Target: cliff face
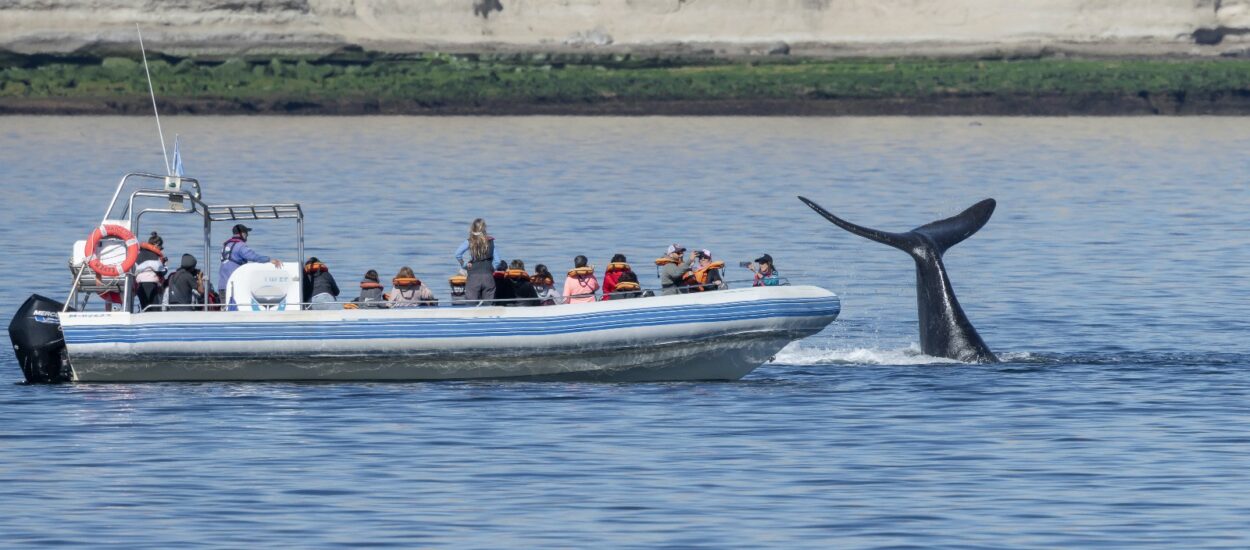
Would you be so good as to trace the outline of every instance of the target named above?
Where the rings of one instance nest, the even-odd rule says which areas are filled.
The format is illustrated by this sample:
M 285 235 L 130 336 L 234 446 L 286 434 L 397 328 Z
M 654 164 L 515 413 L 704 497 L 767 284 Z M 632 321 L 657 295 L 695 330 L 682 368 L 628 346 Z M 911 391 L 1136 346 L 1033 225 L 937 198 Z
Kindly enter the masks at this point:
M 780 53 L 815 55 L 953 55 L 1050 50 L 1115 55 L 1212 55 L 1240 53 L 1250 45 L 1250 0 L 437 0 L 0 0 L 0 48 L 22 53 L 56 53 L 134 50 L 135 24 L 142 25 L 151 48 L 173 54 L 316 53 L 352 46 L 381 51 L 564 51 L 571 50 L 680 52 L 729 55 Z

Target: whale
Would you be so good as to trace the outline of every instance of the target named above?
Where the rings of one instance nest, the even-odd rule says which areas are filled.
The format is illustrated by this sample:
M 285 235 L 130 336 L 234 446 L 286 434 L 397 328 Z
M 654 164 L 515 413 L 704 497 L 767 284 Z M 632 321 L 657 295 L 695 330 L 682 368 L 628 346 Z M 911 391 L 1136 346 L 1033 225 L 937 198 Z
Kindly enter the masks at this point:
M 977 232 L 988 222 L 996 207 L 996 201 L 991 198 L 980 201 L 957 215 L 930 223 L 902 233 L 887 232 L 854 224 L 836 216 L 809 199 L 799 196 L 801 201 L 832 223 L 853 234 L 894 247 L 907 253 L 913 258 L 916 268 L 916 287 L 921 350 L 924 354 L 972 363 L 993 363 L 999 360 L 982 339 L 959 304 L 943 262 L 943 255 L 949 249 Z

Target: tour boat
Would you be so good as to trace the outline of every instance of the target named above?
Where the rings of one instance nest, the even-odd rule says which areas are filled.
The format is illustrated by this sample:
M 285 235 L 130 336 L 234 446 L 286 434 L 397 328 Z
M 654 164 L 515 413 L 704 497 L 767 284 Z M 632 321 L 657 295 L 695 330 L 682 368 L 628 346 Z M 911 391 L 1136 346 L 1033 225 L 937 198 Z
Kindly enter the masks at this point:
M 135 382 L 158 381 L 503 379 L 638 381 L 737 380 L 756 369 L 789 343 L 820 332 L 840 314 L 840 298 L 824 288 L 788 284 L 532 307 L 441 301 L 438 307 L 310 309 L 302 303 L 303 209 L 297 204 L 206 205 L 195 178 L 134 173 L 122 177 L 102 220 L 89 239 L 75 244 L 70 292 L 64 303 L 40 296 L 29 298 L 10 324 L 10 336 L 27 382 Z M 134 267 L 140 223 L 150 214 L 189 216 L 203 226 L 204 272 L 216 273 L 211 224 L 283 220 L 295 222 L 298 260 L 283 265 L 245 264 L 221 288 L 226 306 L 208 303 L 180 309 L 157 306 L 135 312 Z M 116 311 L 95 310 L 94 296 L 107 293 L 121 298 Z

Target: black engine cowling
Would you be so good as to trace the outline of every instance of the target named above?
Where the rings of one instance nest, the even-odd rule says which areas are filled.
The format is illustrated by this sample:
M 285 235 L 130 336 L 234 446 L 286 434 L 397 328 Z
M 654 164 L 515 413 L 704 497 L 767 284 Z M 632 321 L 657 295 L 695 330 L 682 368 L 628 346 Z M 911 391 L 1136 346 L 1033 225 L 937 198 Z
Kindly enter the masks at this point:
M 60 329 L 59 314 L 64 304 L 40 295 L 32 295 L 23 304 L 9 325 L 9 333 L 18 362 L 28 383 L 57 383 L 69 381 L 71 374 L 66 354 L 63 335 Z

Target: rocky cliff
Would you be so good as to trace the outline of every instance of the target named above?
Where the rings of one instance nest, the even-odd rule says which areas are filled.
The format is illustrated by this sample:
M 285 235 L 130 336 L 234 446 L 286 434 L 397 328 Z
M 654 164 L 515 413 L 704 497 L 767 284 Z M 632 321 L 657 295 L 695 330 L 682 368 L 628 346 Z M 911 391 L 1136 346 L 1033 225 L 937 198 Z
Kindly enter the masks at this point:
M 134 50 L 135 24 L 141 25 L 152 48 L 174 55 L 203 54 L 213 55 L 322 53 L 348 48 L 393 52 L 441 50 L 455 52 L 592 50 L 602 52 L 644 51 L 728 55 L 784 54 L 822 56 L 896 55 L 981 55 L 992 53 L 1064 52 L 1100 55 L 1238 55 L 1250 50 L 1250 0 L 161 0 L 0 0 L 0 48 L 24 54 Z

